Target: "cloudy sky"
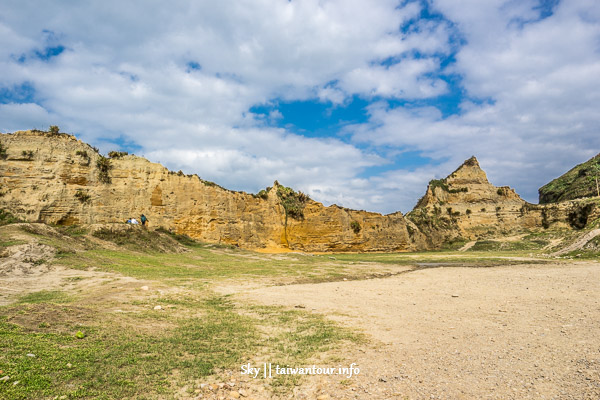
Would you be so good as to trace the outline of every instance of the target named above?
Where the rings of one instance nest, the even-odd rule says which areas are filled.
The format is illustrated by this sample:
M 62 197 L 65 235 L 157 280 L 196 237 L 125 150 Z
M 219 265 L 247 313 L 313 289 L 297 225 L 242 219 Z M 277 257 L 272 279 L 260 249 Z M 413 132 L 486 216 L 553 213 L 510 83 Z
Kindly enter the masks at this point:
M 56 126 L 104 150 L 127 150 L 173 169 L 197 174 L 231 189 L 256 192 L 276 180 L 307 193 L 317 201 L 380 212 L 409 211 L 424 192 L 428 180 L 446 176 L 471 155 L 476 155 L 493 184 L 513 186 L 525 199 L 537 203 L 537 188 L 600 151 L 600 6 L 597 0 L 445 0 L 411 1 L 387 0 L 284 0 L 92 1 L 76 2 L 4 0 L 0 3 L 0 132 Z

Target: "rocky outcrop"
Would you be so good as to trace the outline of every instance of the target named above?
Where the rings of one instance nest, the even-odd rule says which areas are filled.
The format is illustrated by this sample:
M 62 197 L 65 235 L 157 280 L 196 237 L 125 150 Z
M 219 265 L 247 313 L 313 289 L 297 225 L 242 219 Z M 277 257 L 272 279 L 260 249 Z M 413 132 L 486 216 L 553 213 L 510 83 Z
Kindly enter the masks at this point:
M 523 200 L 514 190 L 507 186 L 497 187 L 490 183 L 476 158 L 472 157 L 464 162 L 458 169 L 444 179 L 430 181 L 426 193 L 419 201 L 416 206 L 406 217 L 417 225 L 420 231 L 426 234 L 430 247 L 439 247 L 444 243 L 458 239 L 477 239 L 495 237 L 525 231 L 540 230 L 552 228 L 581 229 L 588 224 L 588 220 L 592 220 L 600 209 L 596 202 L 582 201 L 565 202 L 554 205 L 534 205 Z
M 551 229 L 583 229 L 600 218 L 600 200 L 596 198 L 538 205 L 527 203 L 511 188 L 491 185 L 475 157 L 470 158 L 445 179 L 430 181 L 425 194 L 406 218 L 400 212 L 384 215 L 334 206 L 327 207 L 277 183 L 256 195 L 231 191 L 193 175 L 172 172 L 160 165 L 139 157 L 115 152 L 104 158 L 93 148 L 70 135 L 33 131 L 22 131 L 11 134 L 0 134 L 0 209 L 6 209 L 23 220 L 61 225 L 123 223 L 129 218 L 144 214 L 149 218 L 151 227 L 160 227 L 207 242 L 229 244 L 251 249 L 271 251 L 298 250 L 313 252 L 338 251 L 407 251 L 437 248 L 451 240 L 488 238 L 524 231 Z
M 92 147 L 67 134 L 54 134 L 38 131 L 21 131 L 0 136 L 0 206 L 27 221 L 36 221 L 61 225 L 107 223 L 122 223 L 132 216 L 138 218 L 143 213 L 148 217 L 151 227 L 162 227 L 206 242 L 231 244 L 250 249 L 324 251 L 403 251 L 423 249 L 427 247 L 424 235 L 400 213 L 387 215 L 346 209 L 335 206 L 328 207 L 304 197 L 299 214 L 287 209 L 279 184 L 262 192 L 260 196 L 227 190 L 193 175 L 171 172 L 161 165 L 133 155 L 114 154 L 112 158 L 103 157 Z M 296 195 L 290 188 L 284 188 L 289 193 Z
M 555 203 L 570 200 L 585 198 L 600 197 L 600 153 L 589 160 L 576 166 L 561 176 L 553 180 L 539 189 L 539 204 Z

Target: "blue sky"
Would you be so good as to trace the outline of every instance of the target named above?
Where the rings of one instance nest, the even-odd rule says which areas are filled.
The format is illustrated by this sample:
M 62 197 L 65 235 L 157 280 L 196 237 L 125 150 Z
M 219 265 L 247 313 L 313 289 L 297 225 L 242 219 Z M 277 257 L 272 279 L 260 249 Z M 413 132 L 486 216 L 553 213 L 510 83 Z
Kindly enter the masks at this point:
M 80 2 L 67 8 L 60 2 L 8 0 L 0 5 L 0 132 L 57 126 L 106 151 L 117 149 L 128 150 L 174 169 L 197 174 L 232 189 L 256 192 L 276 181 L 303 191 L 323 203 L 381 212 L 409 211 L 424 192 L 428 180 L 445 176 L 471 155 L 476 155 L 494 185 L 512 185 L 526 200 L 537 202 L 537 188 L 600 151 L 600 8 L 595 0 L 546 1 L 530 0 L 440 0 L 418 1 L 376 0 L 266 0 L 182 1 Z

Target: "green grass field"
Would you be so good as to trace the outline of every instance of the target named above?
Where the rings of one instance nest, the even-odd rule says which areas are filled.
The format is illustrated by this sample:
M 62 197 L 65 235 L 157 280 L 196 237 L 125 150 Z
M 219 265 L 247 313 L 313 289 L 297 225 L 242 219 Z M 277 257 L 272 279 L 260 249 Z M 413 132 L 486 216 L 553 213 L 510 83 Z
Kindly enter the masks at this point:
M 241 364 L 259 358 L 282 365 L 302 365 L 314 356 L 347 344 L 365 340 L 359 333 L 351 332 L 305 310 L 287 310 L 276 307 L 237 304 L 228 296 L 215 293 L 214 284 L 236 280 L 288 278 L 294 280 L 307 279 L 334 279 L 340 274 L 334 266 L 323 266 L 323 261 L 330 258 L 319 256 L 300 256 L 291 260 L 217 246 L 189 243 L 181 253 L 134 251 L 128 246 L 110 250 L 93 246 L 79 235 L 68 239 L 43 234 L 30 227 L 24 231 L 37 241 L 58 248 L 53 264 L 80 270 L 98 270 L 139 279 L 170 292 L 161 297 L 135 289 L 130 299 L 112 298 L 111 293 L 117 291 L 109 281 L 85 291 L 45 290 L 24 294 L 13 303 L 0 308 L 0 378 L 7 375 L 9 380 L 0 383 L 0 398 L 21 399 L 65 397 L 70 398 L 169 398 L 183 386 L 229 371 L 239 372 Z M 280 378 L 271 382 L 274 391 L 288 392 L 297 380 Z M 87 282 L 85 276 L 66 279 L 67 283 Z M 157 311 L 151 307 L 156 303 L 164 304 L 166 309 Z M 116 306 L 126 312 L 111 312 Z

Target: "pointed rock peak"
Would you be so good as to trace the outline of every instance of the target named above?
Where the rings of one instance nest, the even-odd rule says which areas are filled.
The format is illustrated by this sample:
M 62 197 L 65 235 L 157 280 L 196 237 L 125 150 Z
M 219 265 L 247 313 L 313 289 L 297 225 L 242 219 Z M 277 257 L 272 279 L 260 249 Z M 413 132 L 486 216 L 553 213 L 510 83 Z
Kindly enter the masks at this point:
M 481 168 L 477 159 L 474 155 L 472 157 L 464 161 L 462 165 L 451 174 L 447 178 L 448 183 L 456 183 L 460 184 L 469 183 L 489 183 L 489 182 L 485 173 Z
M 477 159 L 475 156 L 473 156 L 463 162 L 453 173 L 448 176 L 451 177 L 460 171 L 464 169 L 481 169 L 481 168 Z
M 473 156 L 466 160 L 465 160 L 462 166 L 475 167 L 480 167 L 477 158 L 474 156 Z

